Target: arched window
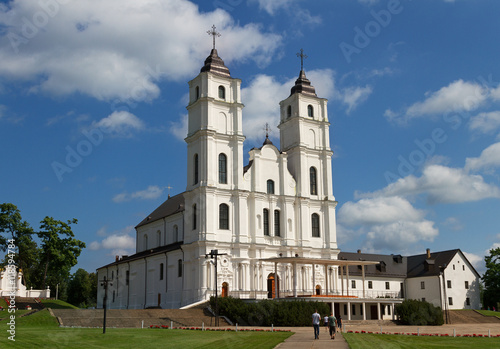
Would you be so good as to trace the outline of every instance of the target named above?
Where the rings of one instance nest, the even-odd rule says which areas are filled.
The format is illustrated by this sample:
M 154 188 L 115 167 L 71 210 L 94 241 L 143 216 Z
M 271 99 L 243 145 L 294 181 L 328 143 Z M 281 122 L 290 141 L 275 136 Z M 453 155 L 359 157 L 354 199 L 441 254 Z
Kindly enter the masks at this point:
M 225 87 L 223 86 L 219 86 L 218 89 L 218 94 L 219 98 L 225 100 Z
M 145 251 L 148 247 L 148 237 L 146 233 L 144 236 L 143 242 L 144 240 L 144 249 Z
M 228 205 L 224 204 L 220 204 L 219 209 L 219 229 L 229 229 L 229 209 Z
M 223 184 L 227 184 L 227 158 L 225 154 L 221 153 L 219 155 L 219 183 Z
M 312 219 L 311 223 L 312 227 L 312 237 L 320 237 L 320 228 L 319 215 L 315 213 L 313 213 L 311 219 Z
M 194 157 L 193 161 L 195 162 L 193 163 L 194 169 L 194 174 L 193 172 L 194 177 L 193 184 L 197 184 L 199 179 L 199 167 L 198 154 L 195 154 Z
M 310 167 L 310 194 L 313 195 L 317 195 L 317 181 L 316 170 L 314 167 Z
M 173 230 L 173 242 L 175 242 L 179 241 L 178 226 L 176 225 L 174 225 Z
M 314 110 L 312 105 L 308 105 L 307 108 L 308 116 L 310 117 L 314 117 Z
M 192 228 L 193 230 L 197 228 L 197 209 L 196 204 L 192 206 L 192 224 Z
M 269 179 L 268 181 L 267 179 L 267 193 L 269 194 L 273 194 L 275 193 L 274 188 L 274 181 Z
M 274 213 L 274 236 L 280 237 L 280 212 L 279 210 L 275 210 Z
M 292 108 L 293 107 L 289 106 L 287 108 L 287 118 L 290 118 L 292 114 Z
M 263 209 L 263 226 L 264 234 L 265 236 L 269 236 L 269 210 L 267 209 Z
M 199 86 L 196 86 L 195 89 L 195 100 L 199 99 L 200 96 L 199 91 Z

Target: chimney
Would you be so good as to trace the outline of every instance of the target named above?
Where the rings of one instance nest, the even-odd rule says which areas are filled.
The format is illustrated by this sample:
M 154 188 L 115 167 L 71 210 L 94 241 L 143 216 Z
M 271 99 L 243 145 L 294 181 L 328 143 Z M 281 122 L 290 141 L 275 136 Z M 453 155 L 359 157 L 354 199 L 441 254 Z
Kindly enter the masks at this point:
M 430 259 L 431 257 L 430 249 L 428 247 L 426 250 L 427 255 L 427 259 Z
M 357 252 L 359 255 L 361 253 L 361 249 L 358 249 Z

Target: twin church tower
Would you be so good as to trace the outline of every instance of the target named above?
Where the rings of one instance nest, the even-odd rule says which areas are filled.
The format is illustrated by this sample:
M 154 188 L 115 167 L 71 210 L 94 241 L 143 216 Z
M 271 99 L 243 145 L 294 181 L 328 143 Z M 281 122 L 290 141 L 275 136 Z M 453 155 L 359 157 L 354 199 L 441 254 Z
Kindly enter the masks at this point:
M 168 199 L 136 226 L 137 241 L 135 255 L 118 257 L 115 262 L 98 269 L 99 277 L 116 278 L 108 293 L 111 308 L 144 308 L 156 306 L 163 308 L 177 308 L 209 299 L 217 286 L 220 295 L 256 299 L 272 297 L 274 289 L 285 293 L 292 290 L 292 267 L 284 263 L 277 266 L 265 259 L 298 256 L 305 258 L 337 259 L 335 212 L 336 205 L 332 185 L 332 168 L 327 109 L 327 100 L 318 96 L 302 68 L 288 98 L 279 102 L 280 124 L 280 145 L 279 149 L 266 137 L 261 147 L 250 149 L 248 163 L 244 164 L 243 145 L 245 138 L 242 125 L 244 107 L 241 96 L 241 79 L 233 78 L 215 48 L 215 38 L 218 34 L 213 27 L 209 34 L 214 36 L 214 46 L 197 76 L 189 82 L 189 91 L 187 149 L 187 184 L 186 191 Z M 312 265 L 302 265 L 297 272 L 298 287 L 304 290 L 314 287 L 309 280 L 314 279 L 318 287 L 323 288 L 333 281 L 327 281 L 326 270 L 313 270 Z M 216 280 L 213 260 L 205 257 L 211 250 L 218 250 L 219 266 Z

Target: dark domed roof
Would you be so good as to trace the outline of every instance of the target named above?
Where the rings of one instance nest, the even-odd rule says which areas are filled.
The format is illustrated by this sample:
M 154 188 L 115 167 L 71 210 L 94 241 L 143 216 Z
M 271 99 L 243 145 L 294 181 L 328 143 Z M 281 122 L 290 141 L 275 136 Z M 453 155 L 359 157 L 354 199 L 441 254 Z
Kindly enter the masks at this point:
M 204 63 L 204 65 L 201 69 L 200 72 L 211 72 L 218 75 L 226 77 L 230 77 L 230 73 L 228 68 L 225 65 L 223 60 L 219 57 L 216 48 L 212 49 L 210 54 L 206 59 Z
M 291 89 L 291 96 L 295 93 L 300 93 L 308 95 L 317 97 L 316 92 L 315 94 L 315 89 L 311 84 L 311 83 L 307 78 L 304 71 L 302 70 L 301 70 L 298 78 L 295 82 L 295 87 L 294 85 Z

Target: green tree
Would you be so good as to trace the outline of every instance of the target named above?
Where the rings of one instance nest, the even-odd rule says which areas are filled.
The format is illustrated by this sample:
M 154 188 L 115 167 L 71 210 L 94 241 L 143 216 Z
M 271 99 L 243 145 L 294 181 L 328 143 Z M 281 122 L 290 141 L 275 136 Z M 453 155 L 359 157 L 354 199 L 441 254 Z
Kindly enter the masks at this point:
M 485 287 L 483 295 L 483 307 L 494 307 L 498 308 L 498 302 L 500 302 L 500 248 L 496 248 L 489 251 L 490 255 L 485 257 L 486 271 L 482 277 L 483 282 Z
M 15 260 L 19 268 L 22 269 L 25 280 L 25 284 L 28 288 L 34 285 L 34 281 L 35 269 L 37 265 L 38 255 L 39 251 L 36 243 L 32 238 L 34 231 L 27 222 L 22 220 L 21 214 L 17 206 L 11 203 L 0 204 L 0 234 L 7 234 L 8 236 L 0 235 L 0 250 L 6 251 L 7 245 L 6 243 L 9 238 L 14 240 L 14 244 L 16 248 Z
M 42 289 L 49 285 L 53 290 L 57 284 L 63 284 L 69 278 L 71 268 L 77 264 L 77 260 L 83 248 L 85 248 L 85 243 L 79 240 L 75 239 L 74 234 L 71 228 L 71 224 L 77 224 L 77 219 L 68 220 L 67 223 L 53 219 L 52 217 L 46 217 L 41 221 L 40 232 L 36 233 L 41 240 L 40 255 L 40 265 L 43 270 Z
M 85 308 L 91 306 L 95 306 L 96 302 L 97 288 L 97 281 L 95 273 L 89 273 L 80 267 L 71 277 L 68 286 L 68 296 L 67 301 L 72 304 L 81 308 Z

